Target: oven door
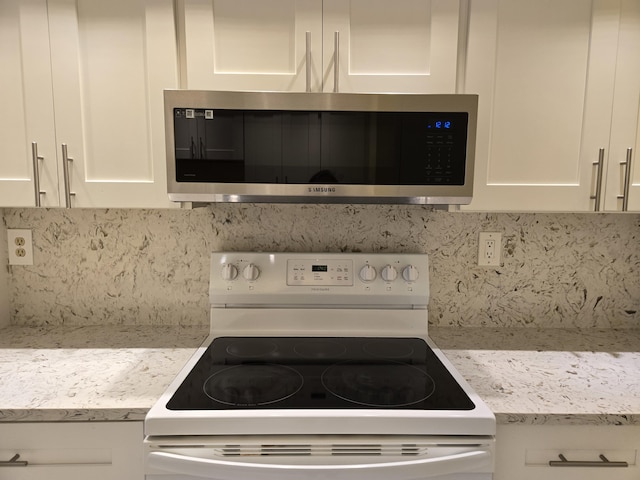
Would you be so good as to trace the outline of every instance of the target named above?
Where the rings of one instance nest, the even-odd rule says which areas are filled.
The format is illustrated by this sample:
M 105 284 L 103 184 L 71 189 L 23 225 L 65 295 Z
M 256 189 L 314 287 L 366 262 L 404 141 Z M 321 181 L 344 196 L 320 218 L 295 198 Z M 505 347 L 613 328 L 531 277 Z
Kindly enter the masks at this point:
M 191 480 L 204 479 L 227 480 L 414 480 L 489 480 L 493 478 L 493 439 L 489 437 L 421 437 L 297 436 L 250 436 L 242 437 L 149 437 L 146 441 L 146 480 Z

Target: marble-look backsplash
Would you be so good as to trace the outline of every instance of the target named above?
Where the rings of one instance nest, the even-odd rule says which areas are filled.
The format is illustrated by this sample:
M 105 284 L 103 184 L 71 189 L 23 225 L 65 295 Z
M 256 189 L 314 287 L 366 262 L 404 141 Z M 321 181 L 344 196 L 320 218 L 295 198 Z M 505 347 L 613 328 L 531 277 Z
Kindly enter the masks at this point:
M 598 214 L 496 214 L 452 213 L 419 206 L 219 204 L 194 210 L 4 209 L 4 227 L 33 229 L 35 265 L 8 267 L 10 320 L 13 325 L 207 324 L 209 253 L 214 250 L 424 252 L 430 254 L 431 278 L 430 324 L 439 326 L 640 327 L 640 215 Z M 477 240 L 479 231 L 494 231 L 503 233 L 502 267 L 477 267 Z

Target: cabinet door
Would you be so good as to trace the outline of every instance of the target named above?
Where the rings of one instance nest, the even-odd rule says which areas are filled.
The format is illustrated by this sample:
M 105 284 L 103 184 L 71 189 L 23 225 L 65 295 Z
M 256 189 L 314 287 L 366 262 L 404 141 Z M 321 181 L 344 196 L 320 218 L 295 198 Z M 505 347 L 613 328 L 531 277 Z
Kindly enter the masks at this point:
M 589 211 L 595 209 L 597 169 L 600 148 L 607 162 L 613 100 L 619 19 L 619 2 L 614 0 L 566 0 L 562 2 L 551 0 L 485 0 L 471 3 L 467 72 L 465 92 L 479 94 L 479 110 L 474 199 L 467 209 L 499 211 Z
M 87 0 L 49 0 L 51 54 L 56 134 L 59 158 L 61 145 L 66 144 L 68 148 L 70 190 L 74 195 L 70 202 L 72 207 L 172 207 L 166 192 L 166 166 L 164 134 L 163 89 L 177 87 L 177 57 L 173 0 L 112 0 L 106 3 Z M 68 204 L 64 190 L 61 194 L 61 204 Z
M 0 104 L 3 110 L 0 119 L 0 207 L 36 206 L 36 195 L 32 143 L 37 142 L 37 155 L 43 158 L 39 163 L 40 190 L 47 193 L 38 194 L 42 206 L 58 206 L 58 185 L 50 69 L 47 9 L 46 0 L 28 0 L 17 2 L 13 0 L 0 0 L 0 86 Z
M 448 0 L 398 0 L 391 2 L 384 0 L 324 0 L 323 14 L 324 22 L 324 64 L 323 69 L 324 91 L 357 92 L 451 93 L 455 93 L 458 52 L 459 2 Z M 339 67 L 336 80 L 336 62 Z
M 620 18 L 620 32 L 618 38 L 618 51 L 616 68 L 613 113 L 611 128 L 611 138 L 609 146 L 608 164 L 604 194 L 604 211 L 622 211 L 625 192 L 625 177 L 629 175 L 628 202 L 626 207 L 627 211 L 640 211 L 640 168 L 638 160 L 640 141 L 640 3 L 636 0 L 621 0 L 622 8 Z M 628 172 L 626 162 L 628 157 L 632 160 Z
M 635 146 L 632 152 L 632 167 L 630 170 L 630 177 L 629 200 L 628 209 L 629 211 L 640 212 L 640 167 L 639 163 L 640 151 L 640 106 L 638 112 L 636 137 Z
M 640 426 L 623 426 L 565 425 L 561 426 L 543 425 L 514 425 L 498 425 L 496 436 L 496 456 L 494 480 L 630 480 L 636 480 L 640 474 L 640 467 L 638 463 L 640 443 Z M 567 461 L 577 461 L 590 462 L 582 465 L 570 464 L 562 466 L 552 466 L 548 463 L 560 461 L 559 455 L 563 455 Z M 627 462 L 627 467 L 605 467 L 601 455 L 611 462 Z
M 28 466 L 13 466 L 0 468 L 0 480 L 62 480 L 81 479 L 104 480 L 140 480 L 144 479 L 143 436 L 142 422 L 104 422 L 78 423 L 32 423 L 16 424 L 0 423 L 0 461 L 7 461 L 16 454 L 20 455 L 19 461 L 28 461 Z
M 182 0 L 181 5 L 181 55 L 184 60 L 182 87 L 192 89 L 256 91 L 306 91 L 308 86 L 312 91 L 319 91 L 321 83 L 322 41 L 322 0 Z

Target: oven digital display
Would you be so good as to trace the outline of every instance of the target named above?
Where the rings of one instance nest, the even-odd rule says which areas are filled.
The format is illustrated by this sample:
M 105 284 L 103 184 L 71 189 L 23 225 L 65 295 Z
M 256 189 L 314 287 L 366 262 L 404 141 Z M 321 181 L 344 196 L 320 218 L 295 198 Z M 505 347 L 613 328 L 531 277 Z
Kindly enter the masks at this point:
M 322 263 L 318 263 L 318 259 L 298 259 L 287 261 L 287 285 L 292 286 L 321 286 L 326 287 L 337 286 L 353 286 L 353 260 L 322 260 Z

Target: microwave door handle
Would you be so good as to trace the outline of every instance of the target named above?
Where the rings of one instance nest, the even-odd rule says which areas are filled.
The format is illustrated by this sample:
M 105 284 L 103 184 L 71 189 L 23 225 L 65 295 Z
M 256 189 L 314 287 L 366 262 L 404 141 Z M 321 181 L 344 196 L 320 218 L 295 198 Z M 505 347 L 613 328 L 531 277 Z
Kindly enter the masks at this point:
M 406 461 L 397 461 L 385 463 L 343 464 L 330 465 L 316 464 L 309 465 L 283 464 L 267 464 L 247 463 L 194 457 L 168 452 L 152 452 L 148 454 L 148 466 L 155 470 L 200 478 L 220 480 L 236 480 L 240 478 L 251 478 L 257 480 L 297 480 L 311 475 L 315 478 L 329 478 L 333 480 L 359 480 L 363 478 L 370 480 L 410 480 L 418 478 L 426 478 L 470 471 L 474 469 L 490 467 L 491 454 L 488 449 L 479 450 L 433 458 L 425 458 Z

